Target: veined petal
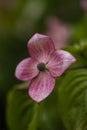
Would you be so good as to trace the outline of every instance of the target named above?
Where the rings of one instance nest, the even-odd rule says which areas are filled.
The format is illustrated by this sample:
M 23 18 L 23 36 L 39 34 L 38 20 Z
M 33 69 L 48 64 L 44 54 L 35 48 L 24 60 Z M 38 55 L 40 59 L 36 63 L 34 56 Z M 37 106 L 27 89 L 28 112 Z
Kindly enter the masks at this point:
M 16 70 L 15 74 L 17 78 L 21 80 L 26 81 L 33 78 L 38 75 L 39 71 L 38 72 L 37 65 L 38 63 L 34 60 L 30 58 L 25 58 L 27 59 L 22 60 L 18 65 L 16 69 Z
M 40 72 L 40 73 L 36 78 L 32 79 L 31 83 L 30 84 L 29 90 L 29 94 L 32 99 L 38 103 L 44 99 L 51 93 L 53 89 L 55 84 L 55 80 L 54 77 L 52 77 L 50 73 L 47 71 L 45 72 Z
M 55 51 L 55 52 L 51 57 L 48 64 L 47 63 L 47 67 L 52 75 L 52 76 L 57 77 L 57 76 L 61 76 L 66 69 L 73 63 L 77 61 L 76 60 L 69 52 L 62 50 L 59 50 Z
M 54 49 L 54 44 L 51 38 L 47 36 L 39 34 L 36 34 L 29 40 L 28 45 L 28 49 L 31 57 L 35 58 L 36 59 L 40 62 L 45 62 L 46 63 L 49 59 L 50 55 L 54 52 L 55 48 Z

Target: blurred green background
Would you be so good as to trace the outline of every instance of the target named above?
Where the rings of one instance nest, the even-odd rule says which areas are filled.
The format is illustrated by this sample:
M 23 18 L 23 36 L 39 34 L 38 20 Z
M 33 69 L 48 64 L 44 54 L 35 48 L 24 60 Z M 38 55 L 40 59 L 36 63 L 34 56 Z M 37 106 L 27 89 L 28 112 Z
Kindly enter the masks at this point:
M 40 33 L 46 34 L 48 30 L 47 29 L 49 22 L 47 24 L 47 22 L 50 17 L 55 17 L 59 20 L 71 27 L 71 34 L 69 38 L 69 42 L 70 44 L 74 44 L 87 39 L 87 10 L 84 6 L 81 0 L 0 0 L 0 130 L 8 130 L 8 127 L 6 123 L 6 111 L 7 105 L 6 98 L 8 91 L 16 84 L 21 82 L 17 80 L 14 75 L 16 66 L 21 60 L 29 55 L 27 49 L 27 43 L 31 36 L 37 32 Z M 86 0 L 85 0 L 86 4 L 87 4 Z

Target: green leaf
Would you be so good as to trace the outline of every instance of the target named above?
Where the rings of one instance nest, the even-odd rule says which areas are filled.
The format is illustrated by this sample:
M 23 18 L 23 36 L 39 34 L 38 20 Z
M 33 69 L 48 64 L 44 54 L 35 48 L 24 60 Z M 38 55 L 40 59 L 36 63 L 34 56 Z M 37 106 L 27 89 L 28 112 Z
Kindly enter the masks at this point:
M 58 108 L 58 99 L 57 101 L 58 92 L 57 94 L 58 89 L 55 85 L 55 88 L 51 95 L 40 104 L 42 107 L 43 108 L 39 110 L 41 110 L 41 114 L 39 122 L 39 125 L 37 130 L 59 130 L 57 129 L 61 130 L 65 130 L 65 128 L 62 121 L 61 120 L 59 116 L 57 106 Z
M 15 86 L 13 90 L 12 89 L 10 93 L 9 91 L 8 97 L 8 101 L 7 112 L 7 122 L 10 129 L 11 130 L 27 130 L 29 125 L 31 122 L 35 113 L 34 108 L 34 102 L 29 98 L 28 94 L 28 90 L 27 89 L 23 89 L 28 85 L 26 84 L 21 85 Z
M 87 69 L 78 69 L 80 70 L 76 70 L 68 72 L 67 73 L 62 80 L 60 84 L 59 90 L 58 93 L 59 106 L 58 109 L 61 117 L 67 130 L 87 130 Z
M 7 116 L 7 122 L 10 129 L 11 130 L 55 130 L 59 128 L 62 130 L 66 130 L 65 129 L 62 122 L 59 117 L 57 109 L 57 90 L 56 92 L 57 87 L 55 90 L 47 99 L 43 101 L 39 104 L 33 102 L 32 99 L 30 99 L 28 95 L 27 88 L 28 84 L 24 83 L 26 84 L 22 84 L 15 86 L 14 87 L 8 95 L 8 99 Z

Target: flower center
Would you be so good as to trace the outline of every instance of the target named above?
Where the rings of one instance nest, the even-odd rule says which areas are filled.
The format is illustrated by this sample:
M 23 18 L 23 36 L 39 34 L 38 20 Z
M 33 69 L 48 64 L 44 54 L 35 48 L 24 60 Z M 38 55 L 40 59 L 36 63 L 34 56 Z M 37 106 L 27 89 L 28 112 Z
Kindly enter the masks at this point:
M 41 71 L 45 71 L 46 70 L 46 66 L 45 63 L 41 62 L 43 63 L 39 63 L 37 66 L 38 70 Z

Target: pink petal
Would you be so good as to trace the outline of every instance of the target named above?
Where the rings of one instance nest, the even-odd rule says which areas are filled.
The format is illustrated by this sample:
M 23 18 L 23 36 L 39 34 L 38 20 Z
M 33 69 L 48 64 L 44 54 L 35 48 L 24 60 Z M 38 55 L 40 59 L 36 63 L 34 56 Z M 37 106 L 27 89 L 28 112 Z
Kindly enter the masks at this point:
M 55 79 L 51 76 L 49 72 L 48 71 L 46 72 L 40 72 L 39 76 L 35 77 L 37 78 L 32 79 L 31 84 L 30 82 L 29 94 L 32 99 L 38 103 L 47 97 L 52 91 L 54 87 L 55 83 Z
M 48 64 L 47 63 L 47 67 L 52 75 L 52 76 L 56 77 L 62 75 L 67 68 L 73 63 L 77 60 L 69 53 L 69 52 L 61 50 L 56 50 L 58 51 L 55 51 L 54 55 L 52 55 Z
M 39 34 L 36 34 L 29 40 L 28 45 L 29 52 L 31 56 L 32 57 L 36 59 L 41 62 L 45 62 L 46 63 L 48 61 L 49 57 L 54 51 L 55 49 L 54 48 L 54 44 L 51 38 L 47 36 Z
M 17 78 L 21 80 L 26 81 L 33 78 L 38 75 L 39 72 L 37 68 L 37 62 L 34 60 L 30 58 L 25 58 L 27 59 L 22 60 L 18 65 L 16 69 L 16 70 L 15 74 Z

